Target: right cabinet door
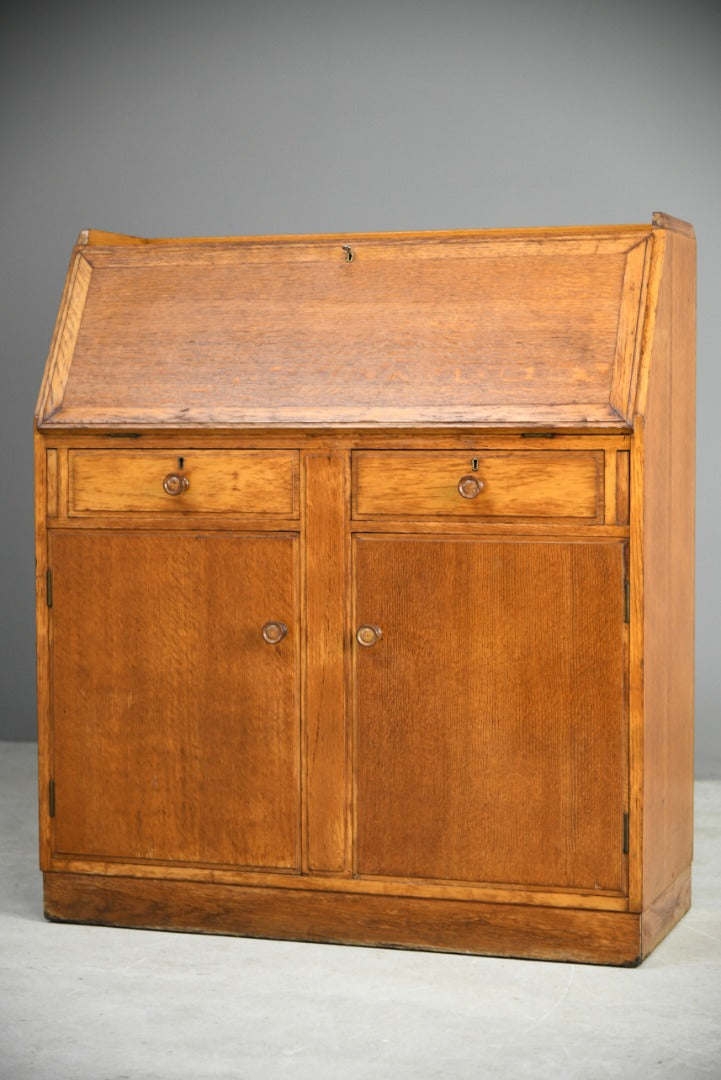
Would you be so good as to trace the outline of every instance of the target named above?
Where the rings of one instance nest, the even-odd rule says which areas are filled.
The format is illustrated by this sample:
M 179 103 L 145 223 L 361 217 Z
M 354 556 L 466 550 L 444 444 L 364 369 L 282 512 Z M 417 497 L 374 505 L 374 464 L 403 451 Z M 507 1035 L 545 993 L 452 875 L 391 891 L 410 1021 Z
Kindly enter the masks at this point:
M 621 893 L 625 892 L 624 817 L 627 807 L 626 627 L 624 621 L 624 541 L 357 536 L 354 541 L 355 626 L 378 626 L 382 635 L 369 647 L 355 642 L 355 791 L 356 871 L 359 875 L 565 888 Z

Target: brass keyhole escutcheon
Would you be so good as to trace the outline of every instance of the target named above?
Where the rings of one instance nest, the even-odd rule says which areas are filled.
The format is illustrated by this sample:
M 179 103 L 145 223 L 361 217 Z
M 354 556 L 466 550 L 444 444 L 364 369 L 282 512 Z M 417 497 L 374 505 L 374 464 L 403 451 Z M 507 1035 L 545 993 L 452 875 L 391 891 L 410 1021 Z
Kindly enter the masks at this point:
M 368 647 L 375 645 L 382 636 L 382 629 L 376 625 L 370 624 L 365 624 L 358 627 L 356 634 L 356 640 L 361 646 Z
M 483 481 L 469 474 L 461 478 L 458 483 L 457 489 L 461 496 L 467 499 L 472 499 L 478 496 L 484 487 Z
M 178 473 L 168 473 L 163 480 L 163 487 L 166 493 L 172 496 L 176 496 L 181 494 L 189 488 L 189 480 L 186 475 Z
M 282 622 L 267 622 L 262 629 L 262 635 L 265 641 L 269 644 L 276 645 L 287 635 L 287 626 Z

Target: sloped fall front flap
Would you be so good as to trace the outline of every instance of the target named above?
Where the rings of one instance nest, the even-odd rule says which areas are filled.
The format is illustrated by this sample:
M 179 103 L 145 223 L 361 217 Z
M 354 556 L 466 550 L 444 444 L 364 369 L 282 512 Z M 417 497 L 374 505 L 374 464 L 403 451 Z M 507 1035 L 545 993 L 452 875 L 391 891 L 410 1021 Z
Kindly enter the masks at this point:
M 38 406 L 40 429 L 92 429 L 281 426 L 458 426 L 628 429 L 631 422 L 655 232 L 649 225 L 602 228 L 151 241 L 90 231 L 82 233 L 73 255 Z

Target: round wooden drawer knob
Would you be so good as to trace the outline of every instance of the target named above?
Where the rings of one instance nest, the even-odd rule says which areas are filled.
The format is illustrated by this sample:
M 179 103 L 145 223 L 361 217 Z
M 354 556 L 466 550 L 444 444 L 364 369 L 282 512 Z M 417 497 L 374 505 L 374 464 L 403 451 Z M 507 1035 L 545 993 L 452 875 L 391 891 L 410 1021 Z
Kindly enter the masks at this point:
M 472 499 L 478 496 L 484 487 L 483 481 L 471 475 L 466 475 L 461 478 L 458 483 L 457 488 L 461 496 L 467 499 Z
M 170 473 L 163 479 L 163 487 L 166 493 L 172 496 L 176 496 L 181 494 L 189 488 L 189 478 L 183 474 L 177 473 Z
M 356 632 L 356 639 L 361 646 L 368 647 L 375 645 L 382 636 L 382 629 L 376 625 L 364 624 L 359 627 Z
M 262 629 L 262 636 L 267 643 L 275 645 L 279 643 L 287 634 L 287 626 L 281 622 L 267 622 Z

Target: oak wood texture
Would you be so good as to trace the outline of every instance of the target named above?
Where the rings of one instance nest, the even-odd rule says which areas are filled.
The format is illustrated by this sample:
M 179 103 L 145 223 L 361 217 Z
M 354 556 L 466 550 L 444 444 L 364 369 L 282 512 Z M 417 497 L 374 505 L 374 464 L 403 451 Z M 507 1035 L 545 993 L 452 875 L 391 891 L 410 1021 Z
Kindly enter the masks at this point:
M 278 618 L 294 629 L 296 602 L 296 541 L 290 536 L 82 532 L 64 531 L 50 536 L 49 559 L 53 569 L 52 646 L 53 777 L 55 784 L 54 851 L 58 853 L 297 869 L 299 865 L 299 742 L 297 636 L 295 629 L 277 646 L 266 645 L 260 633 L 265 622 Z
M 348 781 L 347 665 L 345 644 L 349 590 L 348 577 L 348 476 L 347 453 L 313 453 L 304 454 L 306 625 L 305 707 L 306 819 L 307 827 L 306 868 L 311 871 L 342 872 L 350 869 L 349 830 L 350 791 Z
M 47 483 L 47 518 L 55 518 L 58 514 L 58 453 L 56 449 L 51 449 L 47 451 L 46 469 Z
M 60 408 L 64 395 L 92 275 L 92 268 L 77 250 L 72 257 L 56 322 L 37 403 L 36 419 L 49 418 Z
M 643 454 L 643 478 L 638 513 L 642 520 L 637 523 L 642 542 L 643 610 L 638 619 L 643 636 L 643 809 L 643 905 L 652 902 L 691 863 L 693 840 L 694 571 L 695 439 L 695 241 L 686 231 L 675 228 L 664 235 L 663 273 L 659 286 L 653 343 L 648 360 L 645 413 L 638 425 L 638 443 L 634 452 Z
M 298 453 L 290 451 L 221 451 L 188 449 L 170 452 L 166 450 L 112 450 L 70 450 L 68 463 L 69 513 L 127 512 L 182 513 L 206 512 L 265 515 L 270 514 L 292 517 L 298 514 Z M 189 487 L 179 495 L 169 494 L 162 485 L 166 476 L 178 474 L 186 478 Z
M 519 450 L 603 450 L 630 449 L 632 442 L 631 432 L 620 433 L 614 428 L 605 432 L 569 432 L 565 429 L 544 432 L 533 430 L 520 432 L 466 429 L 438 429 L 420 425 L 409 428 L 369 430 L 365 428 L 342 425 L 316 429 L 280 425 L 262 429 L 243 428 L 192 432 L 192 447 L 202 449 L 276 449 L 329 451 L 361 449 L 396 450 L 462 450 L 469 455 L 482 449 Z M 189 448 L 191 437 L 187 431 L 168 425 L 153 430 L 77 431 L 56 431 L 44 433 L 45 445 L 63 449 L 175 449 L 178 453 Z
M 107 236 L 104 243 L 78 245 L 68 286 L 69 332 L 61 331 L 51 390 L 42 392 L 37 415 L 41 428 L 147 428 L 160 424 L 202 428 L 279 424 L 317 425 L 335 424 L 386 425 L 543 424 L 628 429 L 647 248 L 652 229 L 598 230 L 433 233 L 408 235 L 144 242 Z
M 647 239 L 630 250 L 626 261 L 622 291 L 622 301 L 619 318 L 616 359 L 613 370 L 609 405 L 625 418 L 632 416 L 635 397 L 642 340 L 640 325 L 644 312 L 652 246 Z
M 45 917 L 56 920 L 297 940 L 321 941 L 551 960 L 636 966 L 688 907 L 688 874 L 672 886 L 657 905 L 651 906 L 643 917 L 637 914 L 491 904 L 473 904 L 450 899 L 393 898 L 343 893 L 310 893 L 294 889 L 257 889 L 179 881 L 91 877 L 50 872 L 44 875 Z
M 675 232 L 679 233 L 695 242 L 695 231 L 693 225 L 683 220 L 663 212 L 656 211 L 652 215 L 652 223 L 654 228 Z
M 203 882 L 256 887 L 296 889 L 318 892 L 345 892 L 364 895 L 405 896 L 429 899 L 455 899 L 472 902 L 497 903 L 585 910 L 625 912 L 629 909 L 628 897 L 617 893 L 595 890 L 424 880 L 400 877 L 384 878 L 352 876 L 346 873 L 304 870 L 301 874 L 290 874 L 286 871 L 264 868 L 248 868 L 198 864 L 141 861 L 119 858 L 76 856 L 53 854 L 46 869 L 55 872 L 133 878 Z
M 628 451 L 620 450 L 615 453 L 615 523 L 623 526 L 628 525 L 630 517 L 630 455 Z
M 652 951 L 686 912 L 691 904 L 691 869 L 688 865 L 675 880 L 651 903 L 644 908 L 641 920 L 641 954 L 644 958 Z
M 381 946 L 399 946 L 429 950 L 584 962 L 634 965 L 639 962 L 641 946 L 640 916 L 626 913 L 577 911 L 572 909 L 534 908 L 517 905 L 471 904 L 455 900 L 431 900 L 338 893 L 307 893 L 294 889 L 271 889 L 138 879 L 105 878 L 49 873 L 45 875 L 45 914 L 51 919 L 139 927 L 234 934 L 246 936 Z
M 357 870 L 361 874 L 494 882 L 623 891 L 625 868 L 621 841 L 626 800 L 623 746 L 626 738 L 624 701 L 623 543 L 509 541 L 358 537 L 354 547 L 355 623 L 377 623 L 383 636 L 374 647 L 356 649 L 357 708 L 356 737 Z
M 688 224 L 658 213 L 651 225 L 445 233 L 149 240 L 84 229 L 73 254 L 38 403 L 35 443 L 40 846 L 48 917 L 114 924 L 622 964 L 637 964 L 682 916 L 690 901 L 692 706 L 694 239 Z M 381 637 L 368 648 L 355 640 L 361 623 L 380 626 Z M 485 484 L 475 499 L 460 496 L 457 483 L 467 475 Z M 269 621 L 288 627 L 276 645 L 262 639 Z M 169 474 L 189 479 L 179 496 L 162 490 Z
M 200 245 L 211 243 L 223 246 L 249 240 L 258 245 L 273 246 L 280 242 L 302 245 L 311 240 L 342 244 L 349 238 L 347 233 L 309 235 L 305 234 L 279 234 L 247 236 L 177 237 L 143 237 L 87 228 L 80 231 L 76 246 L 104 247 L 122 245 L 166 245 L 191 244 Z M 486 239 L 527 239 L 529 230 L 537 240 L 567 239 L 569 235 L 579 238 L 612 238 L 621 236 L 648 233 L 648 226 L 643 224 L 600 225 L 536 227 L 532 230 L 523 227 L 486 229 L 480 234 Z M 364 237 L 380 241 L 397 240 L 413 243 L 432 235 L 440 240 L 447 239 L 478 238 L 478 230 L 466 229 L 462 230 L 439 230 L 431 234 L 412 231 L 388 231 L 363 233 Z M 676 223 L 665 227 L 684 227 L 694 232 L 689 224 L 662 212 L 653 212 L 652 219 L 654 226 L 664 227 L 663 222 Z
M 593 523 L 603 519 L 603 455 L 599 452 L 519 451 L 505 453 L 501 451 L 480 451 L 471 454 L 430 452 L 380 452 L 356 451 L 353 455 L 353 512 L 355 518 L 378 516 L 426 516 L 526 518 L 572 518 Z M 482 489 L 476 497 L 466 498 L 459 491 L 459 483 L 466 475 L 478 481 Z
M 35 585 L 36 645 L 36 677 L 38 724 L 38 794 L 39 816 L 39 854 L 41 867 L 45 868 L 49 866 L 52 849 L 51 826 L 48 795 L 52 778 L 52 745 L 53 731 L 50 696 L 51 673 L 50 652 L 52 644 L 48 587 L 47 528 L 51 520 L 48 516 L 48 455 L 44 440 L 36 430 L 34 437 Z

